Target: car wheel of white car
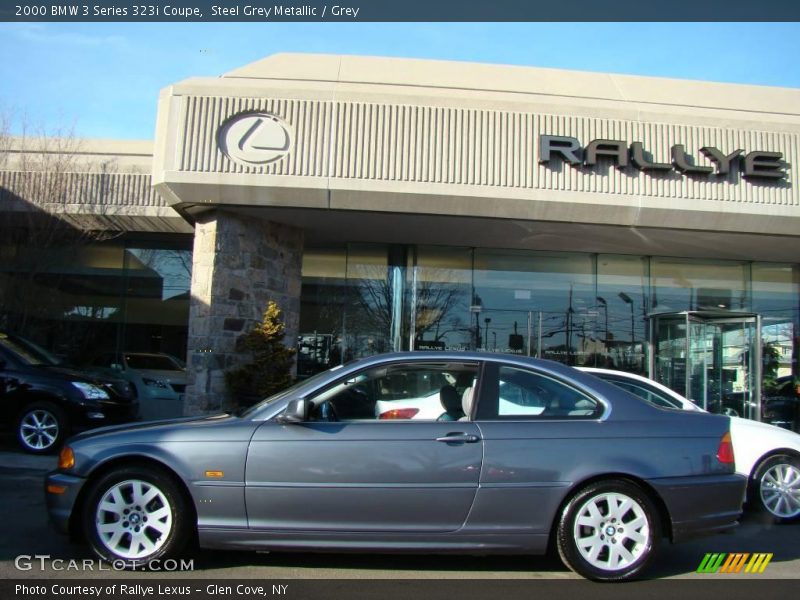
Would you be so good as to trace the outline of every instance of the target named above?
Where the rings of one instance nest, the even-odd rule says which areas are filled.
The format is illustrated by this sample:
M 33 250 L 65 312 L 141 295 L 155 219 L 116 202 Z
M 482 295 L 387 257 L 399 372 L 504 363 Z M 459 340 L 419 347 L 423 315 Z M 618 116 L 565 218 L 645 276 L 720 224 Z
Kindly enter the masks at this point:
M 642 571 L 651 560 L 660 539 L 660 524 L 657 509 L 647 495 L 637 485 L 621 480 L 611 480 L 594 483 L 582 489 L 572 497 L 562 512 L 557 531 L 557 546 L 562 560 L 570 569 L 587 578 L 602 581 L 618 581 L 632 578 Z
M 185 544 L 189 536 L 188 510 L 183 495 L 171 478 L 163 473 L 142 467 L 127 467 L 110 472 L 95 482 L 90 491 L 84 509 L 83 520 L 86 537 L 95 553 L 104 560 L 130 568 L 144 565 L 153 560 L 175 555 Z
M 44 454 L 56 450 L 66 436 L 68 427 L 66 416 L 62 410 L 57 406 L 48 402 L 37 402 L 30 405 L 23 410 L 17 421 L 17 438 L 22 448 L 29 453 Z
M 791 521 L 800 518 L 800 459 L 787 455 L 775 455 L 762 462 L 754 472 L 752 491 L 758 509 L 778 521 Z

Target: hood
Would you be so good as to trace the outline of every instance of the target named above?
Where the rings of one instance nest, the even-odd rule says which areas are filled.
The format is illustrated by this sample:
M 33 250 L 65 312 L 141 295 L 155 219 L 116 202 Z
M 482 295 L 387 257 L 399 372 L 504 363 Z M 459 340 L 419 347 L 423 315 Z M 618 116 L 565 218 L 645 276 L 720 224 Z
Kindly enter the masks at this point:
M 56 377 L 60 379 L 71 381 L 80 381 L 89 383 L 108 384 L 117 384 L 123 380 L 116 378 L 108 377 L 91 373 L 66 366 L 42 365 L 36 368 L 38 372 Z
M 70 438 L 70 443 L 102 437 L 111 434 L 119 435 L 129 433 L 159 433 L 179 429 L 187 429 L 196 426 L 206 426 L 210 424 L 239 419 L 224 413 L 210 416 L 198 416 L 149 421 L 143 421 L 97 428 L 79 434 Z
M 181 370 L 168 370 L 146 369 L 129 369 L 145 377 L 166 381 L 173 383 L 185 384 L 187 379 L 186 372 Z

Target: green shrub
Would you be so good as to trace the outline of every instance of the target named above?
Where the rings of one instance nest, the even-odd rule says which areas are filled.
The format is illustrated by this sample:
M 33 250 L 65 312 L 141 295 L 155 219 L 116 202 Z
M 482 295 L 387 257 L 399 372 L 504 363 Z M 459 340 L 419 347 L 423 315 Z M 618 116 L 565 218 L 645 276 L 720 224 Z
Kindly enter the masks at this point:
M 293 365 L 295 350 L 286 346 L 283 342 L 285 327 L 282 317 L 282 312 L 274 301 L 270 301 L 264 313 L 262 322 L 237 340 L 237 351 L 249 353 L 252 361 L 225 373 L 226 383 L 236 402 L 241 405 L 251 404 L 287 388 L 292 382 L 291 370 Z

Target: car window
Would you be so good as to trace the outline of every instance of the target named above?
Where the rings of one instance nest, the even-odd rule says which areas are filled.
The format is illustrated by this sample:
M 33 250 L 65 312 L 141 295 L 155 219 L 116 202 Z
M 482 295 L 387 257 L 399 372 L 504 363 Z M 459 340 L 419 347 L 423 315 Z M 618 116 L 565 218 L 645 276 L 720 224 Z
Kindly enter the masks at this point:
M 19 338 L 12 338 L 5 334 L 0 334 L 0 343 L 7 352 L 30 365 L 35 366 L 45 365 L 50 366 L 55 365 L 56 361 L 47 354 L 40 351 L 38 347 Z
M 634 381 L 612 376 L 606 376 L 600 375 L 601 378 L 624 390 L 629 392 L 651 404 L 657 406 L 664 408 L 681 409 L 683 408 L 682 404 L 677 400 L 666 395 L 649 386 Z
M 596 418 L 602 411 L 602 404 L 573 387 L 543 374 L 515 367 L 501 366 L 498 373 L 498 391 L 497 418 L 551 419 L 567 419 Z
M 462 408 L 462 396 L 475 385 L 478 369 L 476 364 L 452 363 L 414 363 L 394 364 L 365 370 L 342 378 L 311 399 L 314 407 L 310 420 L 320 421 L 387 420 L 445 420 L 455 421 L 465 417 Z
M 136 370 L 181 370 L 181 367 L 174 362 L 168 355 L 146 354 L 125 354 L 125 362 L 127 367 Z

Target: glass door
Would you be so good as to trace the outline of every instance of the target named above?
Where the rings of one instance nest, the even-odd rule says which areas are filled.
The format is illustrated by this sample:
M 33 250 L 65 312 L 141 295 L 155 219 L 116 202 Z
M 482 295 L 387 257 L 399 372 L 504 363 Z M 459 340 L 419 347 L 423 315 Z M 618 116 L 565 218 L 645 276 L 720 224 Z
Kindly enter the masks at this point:
M 650 370 L 651 377 L 693 401 L 697 405 L 711 412 L 754 419 L 758 419 L 760 414 L 761 360 L 760 319 L 758 315 L 738 313 L 715 313 L 703 311 L 685 312 L 650 316 L 650 341 L 652 348 Z

